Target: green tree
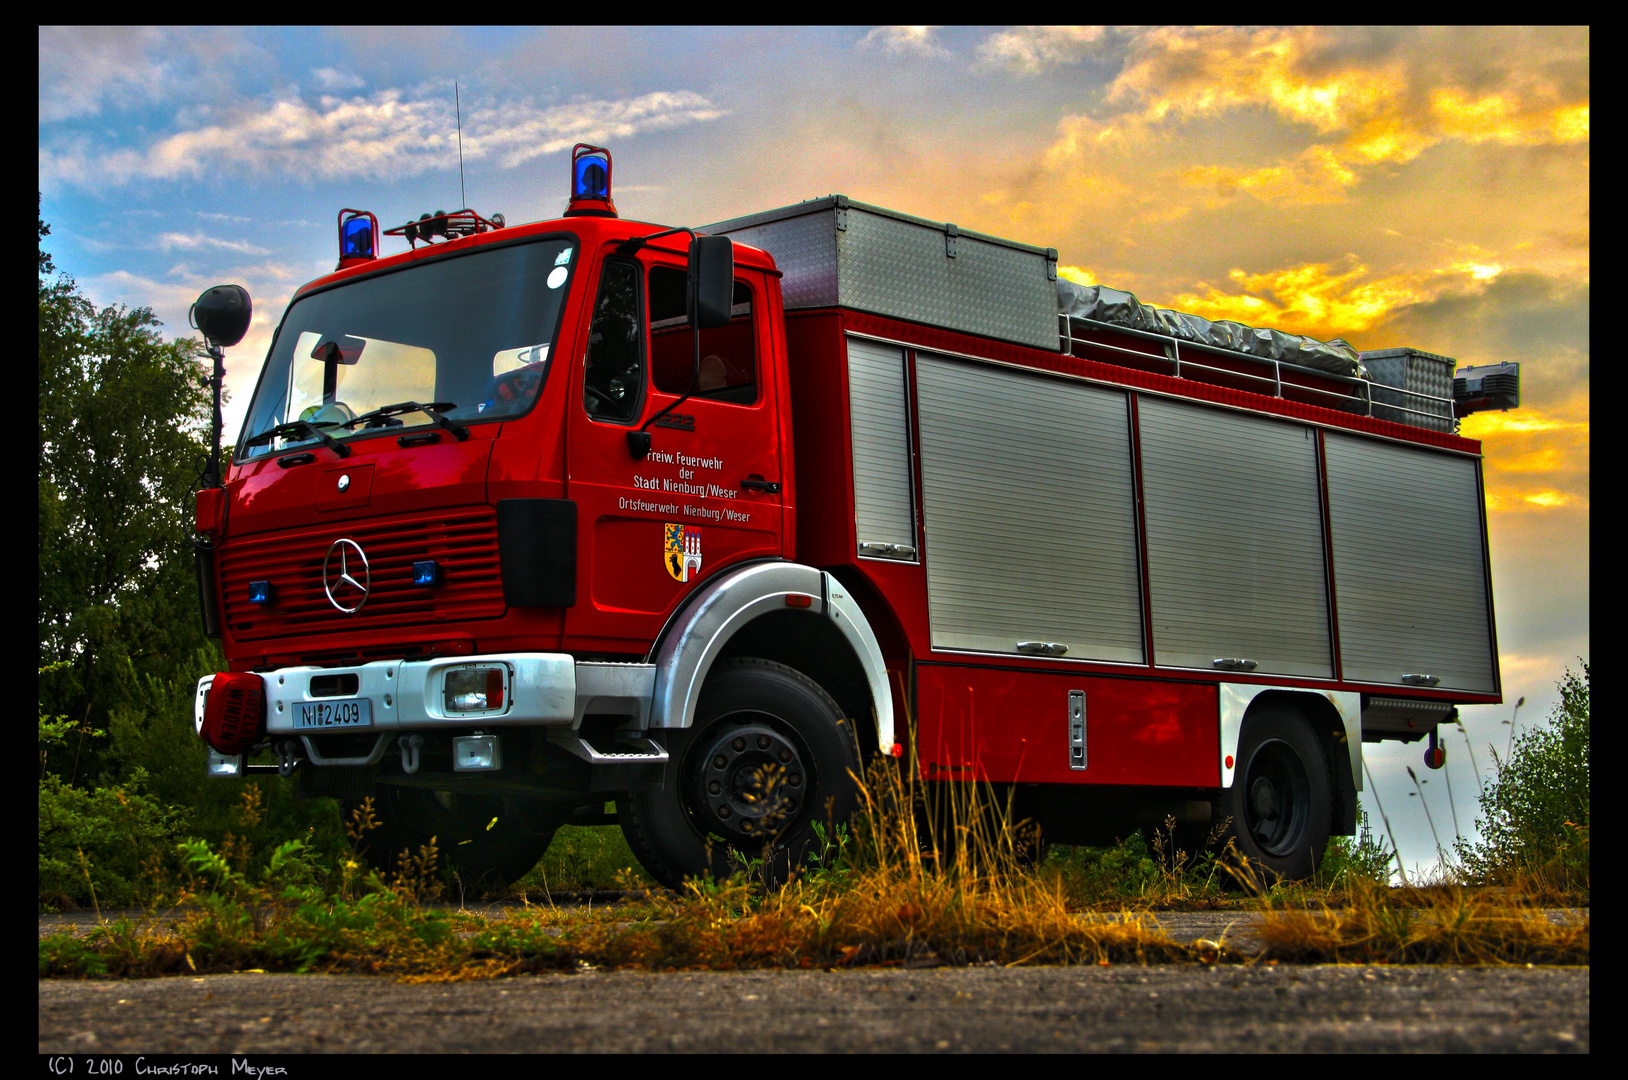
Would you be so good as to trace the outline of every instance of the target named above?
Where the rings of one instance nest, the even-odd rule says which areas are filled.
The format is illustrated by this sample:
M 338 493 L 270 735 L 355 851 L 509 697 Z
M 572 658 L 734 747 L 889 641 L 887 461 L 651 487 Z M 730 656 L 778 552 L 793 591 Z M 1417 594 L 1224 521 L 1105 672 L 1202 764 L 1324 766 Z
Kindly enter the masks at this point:
M 164 340 L 150 309 L 95 306 L 66 274 L 58 273 L 45 247 L 49 226 L 39 222 L 39 520 L 38 623 L 40 654 L 40 703 L 42 713 L 67 716 L 82 731 L 112 731 L 122 714 L 125 729 L 150 722 L 185 722 L 187 717 L 149 715 L 155 705 L 168 711 L 175 687 L 187 681 L 213 649 L 201 630 L 190 542 L 191 492 L 197 481 L 208 438 L 208 369 L 199 361 L 201 346 L 193 339 Z M 98 776 L 108 768 L 106 739 L 80 740 L 50 750 L 46 767 L 72 781 Z
M 1498 761 L 1498 771 L 1481 796 L 1480 842 L 1459 842 L 1458 853 L 1471 876 L 1482 881 L 1500 881 L 1526 877 L 1559 891 L 1589 890 L 1588 826 L 1590 809 L 1589 734 L 1590 665 L 1583 661 L 1581 675 L 1569 670 L 1560 681 L 1561 700 L 1544 726 L 1530 728 L 1517 737 L 1508 761 Z
M 150 309 L 94 306 L 68 275 L 58 272 L 44 245 L 50 229 L 39 221 L 39 571 L 38 575 L 41 903 L 88 903 L 90 885 L 121 903 L 135 895 L 137 867 L 185 833 L 220 841 L 233 824 L 242 784 L 205 779 L 206 748 L 192 730 L 192 699 L 197 678 L 224 666 L 219 644 L 202 634 L 191 540 L 192 493 L 207 457 L 211 400 L 203 349 L 195 339 L 165 340 Z M 344 844 L 337 808 L 328 800 L 297 801 L 291 783 L 267 781 L 261 827 L 266 841 L 308 836 L 325 851 Z

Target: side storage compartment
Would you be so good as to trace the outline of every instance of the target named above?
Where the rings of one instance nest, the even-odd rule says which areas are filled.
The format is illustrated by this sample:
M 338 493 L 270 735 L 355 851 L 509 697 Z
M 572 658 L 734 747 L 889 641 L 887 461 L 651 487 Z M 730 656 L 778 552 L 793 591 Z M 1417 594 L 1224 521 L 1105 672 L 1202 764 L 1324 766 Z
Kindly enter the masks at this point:
M 1491 601 L 1488 584 L 1479 463 L 1474 458 L 1327 432 L 1325 442 L 1342 668 L 1346 680 L 1491 693 L 1499 690 Z
M 1317 678 L 1333 677 L 1316 432 L 1310 427 L 1142 395 L 1137 398 L 1155 660 L 1161 666 L 1250 671 Z
M 855 532 L 856 550 L 861 557 L 915 561 L 918 551 L 914 492 L 911 473 L 909 410 L 903 347 L 849 336 L 846 340 L 848 367 L 848 394 L 852 442 Z
M 919 352 L 916 365 L 930 633 L 933 648 L 1140 663 L 1144 661 L 1140 577 L 1127 393 Z

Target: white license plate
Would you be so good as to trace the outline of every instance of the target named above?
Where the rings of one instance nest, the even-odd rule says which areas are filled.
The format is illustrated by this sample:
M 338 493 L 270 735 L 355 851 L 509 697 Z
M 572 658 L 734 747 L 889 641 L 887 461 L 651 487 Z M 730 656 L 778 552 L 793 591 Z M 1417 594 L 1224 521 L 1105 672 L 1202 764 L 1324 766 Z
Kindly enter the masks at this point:
M 369 699 L 357 698 L 294 703 L 294 727 L 301 730 L 308 729 L 359 728 L 371 726 L 371 703 Z

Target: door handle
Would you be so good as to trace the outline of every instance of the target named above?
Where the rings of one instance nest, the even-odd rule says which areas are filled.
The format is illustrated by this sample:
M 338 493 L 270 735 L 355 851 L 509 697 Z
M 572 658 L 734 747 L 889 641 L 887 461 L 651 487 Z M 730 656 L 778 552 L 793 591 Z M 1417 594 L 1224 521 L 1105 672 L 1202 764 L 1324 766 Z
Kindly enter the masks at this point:
M 741 481 L 741 486 L 748 489 L 757 490 L 769 493 L 778 493 L 781 489 L 781 484 L 776 481 L 765 480 L 759 477 L 750 477 Z

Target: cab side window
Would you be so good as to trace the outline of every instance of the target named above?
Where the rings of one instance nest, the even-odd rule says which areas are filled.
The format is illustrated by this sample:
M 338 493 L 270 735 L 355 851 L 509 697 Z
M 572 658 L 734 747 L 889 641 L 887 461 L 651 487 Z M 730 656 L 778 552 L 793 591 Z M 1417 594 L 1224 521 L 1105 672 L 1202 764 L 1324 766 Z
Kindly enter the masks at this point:
M 732 301 L 732 320 L 728 326 L 701 331 L 699 377 L 696 372 L 693 333 L 686 318 L 686 272 L 679 267 L 652 266 L 649 276 L 652 376 L 656 388 L 666 393 L 683 394 L 694 384 L 694 397 L 748 405 L 757 401 L 753 293 L 745 281 L 735 280 Z
M 639 265 L 631 260 L 610 259 L 604 265 L 589 336 L 584 379 L 584 408 L 594 419 L 625 423 L 637 418 L 642 396 L 644 359 L 643 350 L 643 311 Z

